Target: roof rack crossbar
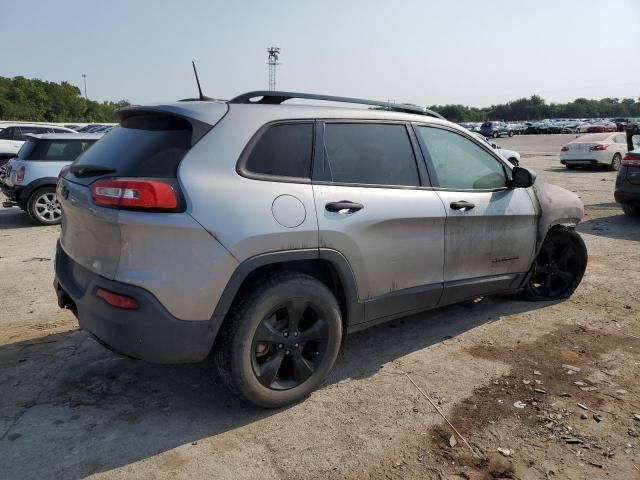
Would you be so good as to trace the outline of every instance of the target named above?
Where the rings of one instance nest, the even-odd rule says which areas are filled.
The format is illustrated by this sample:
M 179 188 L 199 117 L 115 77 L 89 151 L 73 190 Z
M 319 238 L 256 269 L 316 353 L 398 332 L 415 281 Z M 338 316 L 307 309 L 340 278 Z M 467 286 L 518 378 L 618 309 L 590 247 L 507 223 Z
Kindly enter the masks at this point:
M 252 91 L 232 98 L 228 103 L 243 104 L 280 104 L 291 99 L 304 99 L 343 103 L 359 104 L 380 107 L 392 111 L 430 116 L 442 119 L 445 118 L 436 112 L 419 106 L 407 104 L 402 104 L 355 98 L 325 95 L 295 92 L 275 91 Z M 260 97 L 259 100 L 253 101 L 251 100 Z

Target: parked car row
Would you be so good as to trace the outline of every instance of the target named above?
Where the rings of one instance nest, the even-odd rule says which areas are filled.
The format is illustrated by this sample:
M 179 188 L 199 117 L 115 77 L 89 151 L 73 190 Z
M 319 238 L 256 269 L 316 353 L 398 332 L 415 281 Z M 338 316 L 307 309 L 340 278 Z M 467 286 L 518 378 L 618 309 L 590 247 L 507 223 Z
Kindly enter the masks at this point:
M 587 133 L 623 132 L 627 124 L 632 124 L 639 119 L 629 118 L 619 118 L 613 119 L 594 118 L 590 119 L 561 119 L 508 123 L 501 121 L 473 122 L 461 123 L 460 125 L 475 133 L 481 133 L 487 137 L 491 137 L 496 138 L 504 135 L 533 134 Z

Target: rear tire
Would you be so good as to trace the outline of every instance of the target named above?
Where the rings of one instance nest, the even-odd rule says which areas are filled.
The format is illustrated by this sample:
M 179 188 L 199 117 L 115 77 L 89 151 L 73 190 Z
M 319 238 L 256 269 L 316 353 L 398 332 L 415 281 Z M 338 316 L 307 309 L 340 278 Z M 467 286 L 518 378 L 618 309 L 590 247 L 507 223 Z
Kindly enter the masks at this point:
M 580 235 L 574 230 L 567 227 L 561 227 L 553 230 L 548 234 L 535 260 L 526 285 L 521 293 L 521 297 L 527 300 L 536 301 L 561 300 L 571 296 L 582 280 L 587 264 L 588 256 L 586 247 Z
M 611 163 L 608 168 L 612 171 L 617 171 L 619 170 L 621 165 L 622 157 L 620 153 L 616 153 L 613 157 Z
M 499 137 L 499 133 L 496 131 L 495 130 L 492 134 L 493 139 L 494 138 L 498 138 Z
M 261 279 L 231 310 L 216 340 L 215 351 L 215 363 L 220 376 L 227 387 L 238 396 L 261 407 L 277 408 L 298 402 L 306 397 L 321 384 L 337 358 L 342 338 L 342 320 L 339 305 L 331 291 L 321 282 L 311 276 L 293 272 L 280 272 Z
M 624 204 L 623 203 L 622 208 L 624 213 L 629 216 L 636 217 L 640 217 L 640 207 L 636 205 Z
M 509 131 L 508 135 L 509 137 L 513 137 L 514 134 L 513 131 Z
M 62 218 L 62 212 L 60 204 L 57 199 L 56 194 L 56 188 L 53 186 L 46 186 L 38 189 L 31 194 L 27 202 L 27 211 L 32 220 L 42 225 L 56 225 L 60 223 Z

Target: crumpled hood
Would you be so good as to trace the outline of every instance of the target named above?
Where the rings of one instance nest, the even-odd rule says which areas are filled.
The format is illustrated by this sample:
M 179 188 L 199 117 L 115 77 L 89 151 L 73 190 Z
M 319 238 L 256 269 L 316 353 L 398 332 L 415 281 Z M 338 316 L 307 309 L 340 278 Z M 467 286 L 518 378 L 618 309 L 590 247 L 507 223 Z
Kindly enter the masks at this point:
M 538 179 L 534 185 L 533 190 L 536 196 L 539 210 L 538 233 L 538 243 L 540 244 L 551 227 L 555 225 L 562 224 L 576 225 L 582 220 L 584 213 L 583 203 L 576 194 L 564 188 L 543 181 Z

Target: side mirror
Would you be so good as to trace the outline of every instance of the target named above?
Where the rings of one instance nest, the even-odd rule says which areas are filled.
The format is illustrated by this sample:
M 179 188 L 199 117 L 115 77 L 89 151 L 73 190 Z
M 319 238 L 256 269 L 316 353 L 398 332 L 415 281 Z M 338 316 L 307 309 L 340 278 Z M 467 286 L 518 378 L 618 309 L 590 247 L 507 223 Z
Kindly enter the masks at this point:
M 535 183 L 536 177 L 535 172 L 529 170 L 518 166 L 515 166 L 512 170 L 512 179 L 510 187 L 514 188 L 526 188 L 531 187 Z

